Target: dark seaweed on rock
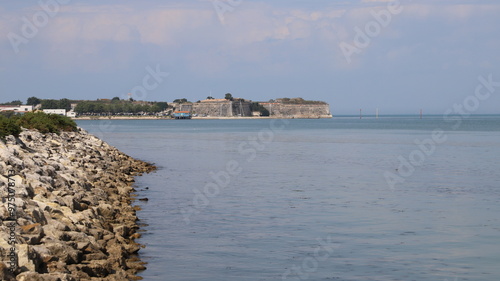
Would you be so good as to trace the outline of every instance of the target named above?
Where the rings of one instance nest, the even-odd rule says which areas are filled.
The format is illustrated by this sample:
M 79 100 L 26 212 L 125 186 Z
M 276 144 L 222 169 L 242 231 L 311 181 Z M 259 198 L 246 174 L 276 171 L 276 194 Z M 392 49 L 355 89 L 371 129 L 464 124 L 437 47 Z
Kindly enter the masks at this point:
M 0 280 L 128 280 L 141 279 L 135 274 L 145 268 L 136 255 L 141 246 L 133 240 L 139 237 L 136 212 L 137 208 L 133 206 L 131 197 L 133 177 L 156 169 L 152 164 L 136 160 L 122 153 L 115 148 L 82 130 L 74 132 L 49 133 L 43 134 L 34 130 L 25 130 L 17 137 L 7 136 L 4 141 L 0 141 L 0 197 L 3 201 L 0 205 L 0 251 L 3 260 L 0 264 Z M 7 189 L 8 179 L 15 180 L 16 213 L 17 221 L 16 234 L 18 258 L 18 267 L 14 274 L 10 274 L 6 255 L 11 247 L 8 243 L 9 239 L 9 231 L 5 221 L 10 216 L 5 199 L 9 196 Z

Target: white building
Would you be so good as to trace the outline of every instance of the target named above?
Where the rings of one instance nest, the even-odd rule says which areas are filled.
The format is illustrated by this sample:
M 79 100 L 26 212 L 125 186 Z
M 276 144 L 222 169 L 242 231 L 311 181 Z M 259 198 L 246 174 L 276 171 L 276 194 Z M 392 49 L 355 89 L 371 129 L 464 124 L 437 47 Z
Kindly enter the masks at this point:
M 76 112 L 75 112 L 72 110 L 71 110 L 67 112 L 66 113 L 66 109 L 44 109 L 43 112 L 47 114 L 57 114 L 63 116 L 72 117 L 70 118 L 76 117 Z
M 43 109 L 43 112 L 47 114 L 55 114 L 59 115 L 66 116 L 66 109 Z
M 0 111 L 13 111 L 17 113 L 24 113 L 28 112 L 33 111 L 33 106 L 31 105 L 22 105 L 16 106 L 18 105 L 0 105 Z

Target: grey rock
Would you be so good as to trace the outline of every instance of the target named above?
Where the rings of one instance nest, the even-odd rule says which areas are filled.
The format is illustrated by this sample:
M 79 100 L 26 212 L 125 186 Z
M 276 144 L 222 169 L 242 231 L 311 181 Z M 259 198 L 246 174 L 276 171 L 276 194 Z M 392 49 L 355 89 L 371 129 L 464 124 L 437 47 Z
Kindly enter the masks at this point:
M 17 246 L 18 254 L 18 263 L 20 271 L 25 272 L 25 271 L 36 272 L 39 270 L 40 261 L 41 261 L 36 251 L 34 251 L 31 245 L 23 244 Z
M 0 195 L 5 199 L 7 178 L 2 176 L 12 169 L 16 171 L 16 198 L 18 230 L 19 271 L 16 280 L 131 280 L 137 271 L 142 269 L 142 265 L 131 260 L 131 255 L 140 249 L 140 245 L 133 241 L 138 235 L 134 234 L 137 228 L 135 210 L 131 205 L 133 189 L 130 185 L 136 175 L 153 170 L 153 166 L 133 159 L 84 131 L 76 132 L 64 132 L 59 135 L 53 134 L 44 134 L 31 130 L 23 130 L 18 139 L 10 137 L 0 144 Z M 0 226 L 0 253 L 4 254 L 8 246 L 5 226 Z M 0 280 L 15 280 L 5 269 L 0 262 Z M 9 215 L 5 207 L 0 203 L 0 216 L 5 217 Z

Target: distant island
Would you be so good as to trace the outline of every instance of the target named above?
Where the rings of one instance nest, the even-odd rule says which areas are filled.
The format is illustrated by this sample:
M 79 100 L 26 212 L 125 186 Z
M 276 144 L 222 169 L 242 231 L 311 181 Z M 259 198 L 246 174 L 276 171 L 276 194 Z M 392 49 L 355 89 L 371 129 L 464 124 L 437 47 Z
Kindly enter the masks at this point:
M 301 98 L 280 98 L 267 101 L 254 101 L 242 98 L 233 98 L 232 94 L 228 93 L 223 98 L 217 99 L 209 96 L 205 99 L 194 102 L 189 101 L 185 98 L 176 99 L 169 103 L 165 101 L 137 101 L 131 98 L 127 99 L 121 99 L 117 97 L 110 99 L 84 100 L 71 100 L 66 98 L 58 100 L 33 97 L 28 98 L 26 104 L 18 100 L 0 104 L 0 110 L 5 114 L 21 114 L 33 111 L 42 111 L 46 113 L 62 115 L 78 119 L 98 119 L 102 118 L 117 119 L 147 118 L 154 119 L 162 118 L 167 119 L 171 118 L 178 119 L 218 119 L 241 118 L 332 118 L 328 102 L 305 100 Z

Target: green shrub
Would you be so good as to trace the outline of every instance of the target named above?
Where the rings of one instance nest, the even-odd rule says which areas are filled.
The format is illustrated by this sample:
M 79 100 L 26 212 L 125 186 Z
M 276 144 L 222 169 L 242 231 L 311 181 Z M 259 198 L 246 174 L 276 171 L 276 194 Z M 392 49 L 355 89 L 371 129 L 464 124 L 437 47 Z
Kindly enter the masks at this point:
M 4 139 L 5 137 L 10 135 L 19 136 L 20 132 L 21 132 L 21 128 L 17 123 L 15 119 L 16 118 L 8 118 L 3 115 L 0 115 L 0 138 Z
M 0 138 L 4 139 L 7 136 L 12 135 L 18 137 L 22 130 L 21 127 L 29 129 L 36 129 L 42 133 L 59 133 L 62 131 L 76 131 L 77 127 L 76 123 L 71 118 L 54 114 L 46 114 L 42 112 L 30 112 L 20 116 L 21 115 L 3 114 L 5 113 L 0 114 Z
M 17 122 L 19 126 L 29 129 L 36 129 L 42 133 L 60 133 L 60 131 L 77 131 L 77 125 L 71 118 L 54 114 L 48 114 L 41 112 L 29 112 L 20 117 Z
M 71 118 L 64 116 L 53 114 L 49 114 L 48 116 L 51 121 L 56 127 L 58 129 L 62 131 L 76 131 L 77 129 L 77 125 Z
M 13 111 L 1 111 L 0 114 L 1 115 L 5 117 L 10 118 L 14 116 L 15 114 L 15 112 Z

